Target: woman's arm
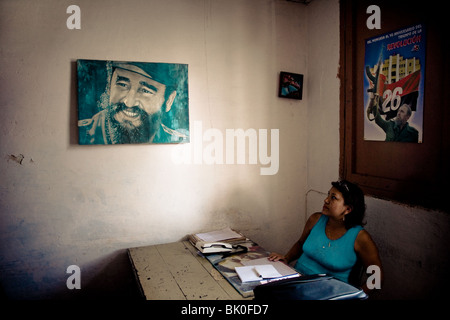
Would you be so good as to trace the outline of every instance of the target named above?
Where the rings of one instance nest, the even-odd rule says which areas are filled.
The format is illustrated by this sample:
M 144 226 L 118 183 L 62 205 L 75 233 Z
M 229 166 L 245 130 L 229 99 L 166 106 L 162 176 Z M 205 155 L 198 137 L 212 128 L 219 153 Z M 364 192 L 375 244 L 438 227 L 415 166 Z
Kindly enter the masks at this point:
M 379 258 L 379 253 L 375 243 L 372 239 L 368 232 L 362 229 L 358 235 L 355 244 L 355 250 L 362 262 L 365 270 L 372 265 L 378 266 L 380 271 L 380 279 L 379 279 L 381 286 L 383 282 L 383 270 L 380 257 Z M 367 283 L 364 283 L 362 287 L 364 292 L 368 293 L 372 290 L 367 287 Z

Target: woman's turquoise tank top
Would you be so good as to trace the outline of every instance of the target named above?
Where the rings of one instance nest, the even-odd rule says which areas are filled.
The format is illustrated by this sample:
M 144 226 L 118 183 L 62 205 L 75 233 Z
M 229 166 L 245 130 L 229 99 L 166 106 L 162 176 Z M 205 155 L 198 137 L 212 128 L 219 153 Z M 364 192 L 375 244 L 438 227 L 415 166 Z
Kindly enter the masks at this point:
M 301 274 L 306 275 L 319 274 L 324 273 L 346 282 L 348 282 L 350 273 L 357 260 L 357 256 L 354 247 L 355 240 L 359 232 L 363 229 L 360 225 L 350 229 L 340 238 L 335 240 L 331 240 L 326 236 L 325 229 L 329 217 L 323 214 L 312 229 L 303 246 L 303 253 L 296 263 L 295 267 Z

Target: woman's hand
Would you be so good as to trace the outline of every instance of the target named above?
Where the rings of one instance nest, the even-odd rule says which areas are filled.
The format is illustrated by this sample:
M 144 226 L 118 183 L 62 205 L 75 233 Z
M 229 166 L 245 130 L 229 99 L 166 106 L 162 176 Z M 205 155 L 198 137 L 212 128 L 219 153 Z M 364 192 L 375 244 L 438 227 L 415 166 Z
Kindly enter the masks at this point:
M 277 253 L 271 253 L 268 258 L 271 261 L 280 261 L 286 264 L 287 264 L 287 260 L 285 256 Z

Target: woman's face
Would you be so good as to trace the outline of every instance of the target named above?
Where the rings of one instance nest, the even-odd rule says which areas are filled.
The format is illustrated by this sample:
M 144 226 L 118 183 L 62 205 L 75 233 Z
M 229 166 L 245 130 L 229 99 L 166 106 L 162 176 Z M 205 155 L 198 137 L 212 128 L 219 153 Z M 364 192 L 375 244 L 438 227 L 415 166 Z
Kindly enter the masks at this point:
M 340 220 L 347 214 L 351 211 L 350 207 L 344 203 L 344 198 L 342 194 L 339 190 L 334 187 L 332 187 L 329 191 L 327 196 L 324 201 L 322 212 L 323 214 L 335 219 Z

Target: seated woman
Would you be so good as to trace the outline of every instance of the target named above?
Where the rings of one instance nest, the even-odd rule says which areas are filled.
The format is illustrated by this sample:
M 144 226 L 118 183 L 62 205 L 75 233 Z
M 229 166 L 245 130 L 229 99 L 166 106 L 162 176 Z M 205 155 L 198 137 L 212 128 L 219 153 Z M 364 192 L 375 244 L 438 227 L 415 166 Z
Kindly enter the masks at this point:
M 367 231 L 362 226 L 366 207 L 362 190 L 356 185 L 344 180 L 337 182 L 332 182 L 332 187 L 329 191 L 324 203 L 322 211 L 312 214 L 307 221 L 300 239 L 293 245 L 286 255 L 281 255 L 273 252 L 268 258 L 273 261 L 281 261 L 288 263 L 298 258 L 294 268 L 303 275 L 308 275 L 325 273 L 343 281 L 349 282 L 350 273 L 359 259 L 366 271 L 371 264 L 380 267 L 380 281 L 382 281 L 382 267 L 377 247 Z M 370 291 L 365 283 L 362 288 L 366 293 Z

